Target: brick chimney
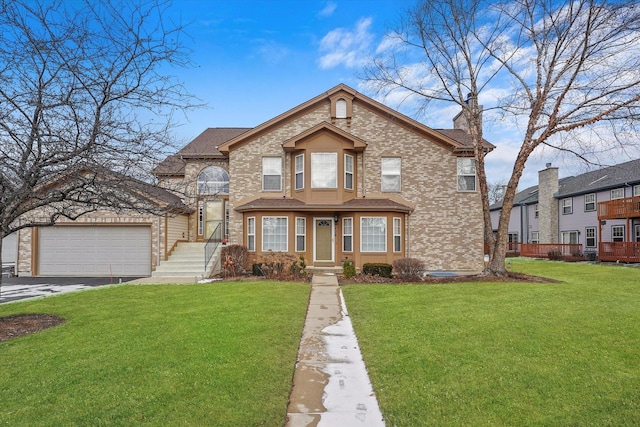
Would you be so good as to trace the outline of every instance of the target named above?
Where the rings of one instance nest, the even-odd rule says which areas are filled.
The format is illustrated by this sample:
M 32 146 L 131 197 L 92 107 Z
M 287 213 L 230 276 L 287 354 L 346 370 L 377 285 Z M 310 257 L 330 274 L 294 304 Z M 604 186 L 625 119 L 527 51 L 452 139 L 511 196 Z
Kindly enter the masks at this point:
M 465 131 L 467 133 L 469 133 L 469 124 L 464 115 L 464 111 L 460 111 L 453 119 L 453 128 Z M 473 97 L 471 93 L 469 93 L 465 102 L 469 105 L 470 104 L 476 104 L 476 98 Z M 481 123 L 482 127 L 482 114 L 483 106 L 479 105 L 478 107 L 480 111 Z
M 539 226 L 539 243 L 558 243 L 558 236 L 559 232 L 558 225 L 559 219 L 558 212 L 559 208 L 558 201 L 553 195 L 559 191 L 558 167 L 552 167 L 551 163 L 547 163 L 545 169 L 539 171 L 538 196 L 538 208 L 539 216 L 538 220 Z

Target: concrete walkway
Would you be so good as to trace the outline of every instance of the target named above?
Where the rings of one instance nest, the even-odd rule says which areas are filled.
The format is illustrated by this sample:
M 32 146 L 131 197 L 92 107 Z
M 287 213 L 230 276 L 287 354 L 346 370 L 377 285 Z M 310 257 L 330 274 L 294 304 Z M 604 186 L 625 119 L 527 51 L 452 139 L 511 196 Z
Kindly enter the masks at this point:
M 286 427 L 319 426 L 385 426 L 384 422 L 364 364 L 353 328 L 335 275 L 314 274 L 305 324 L 298 354 L 298 358 L 287 415 L 288 419 Z

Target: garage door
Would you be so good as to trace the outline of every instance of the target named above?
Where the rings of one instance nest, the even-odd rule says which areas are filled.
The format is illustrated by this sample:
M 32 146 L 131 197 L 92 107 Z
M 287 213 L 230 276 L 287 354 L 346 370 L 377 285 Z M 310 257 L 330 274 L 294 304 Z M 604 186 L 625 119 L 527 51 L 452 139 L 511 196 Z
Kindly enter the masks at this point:
M 2 264 L 15 264 L 17 259 L 17 233 L 13 233 L 2 239 Z
M 150 276 L 151 238 L 150 226 L 60 226 L 58 227 L 44 227 L 39 229 L 39 276 Z

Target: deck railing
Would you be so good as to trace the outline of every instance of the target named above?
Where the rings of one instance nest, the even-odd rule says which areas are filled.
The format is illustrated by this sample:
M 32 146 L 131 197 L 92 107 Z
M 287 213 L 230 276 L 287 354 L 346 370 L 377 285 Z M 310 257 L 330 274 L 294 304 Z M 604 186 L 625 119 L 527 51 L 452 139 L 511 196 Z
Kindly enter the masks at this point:
M 598 220 L 627 218 L 640 217 L 640 196 L 635 196 L 626 198 L 612 200 L 598 203 L 597 206 Z
M 602 261 L 618 261 L 627 263 L 631 262 L 635 263 L 640 261 L 640 242 L 601 242 L 599 253 L 599 259 Z
M 550 254 L 563 257 L 580 256 L 582 255 L 582 244 L 521 244 L 520 255 L 524 257 L 545 258 L 549 258 Z

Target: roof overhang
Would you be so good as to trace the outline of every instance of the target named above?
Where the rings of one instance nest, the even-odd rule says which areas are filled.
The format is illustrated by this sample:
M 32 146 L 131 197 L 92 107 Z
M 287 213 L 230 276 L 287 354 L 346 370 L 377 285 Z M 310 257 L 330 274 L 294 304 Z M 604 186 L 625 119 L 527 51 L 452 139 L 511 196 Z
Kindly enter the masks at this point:
M 343 140 L 352 145 L 351 149 L 357 152 L 361 152 L 365 150 L 367 144 L 364 140 L 353 135 L 325 121 L 285 141 L 282 145 L 284 151 L 290 152 L 296 150 L 296 145 L 300 142 L 308 138 L 323 132 L 331 134 Z

